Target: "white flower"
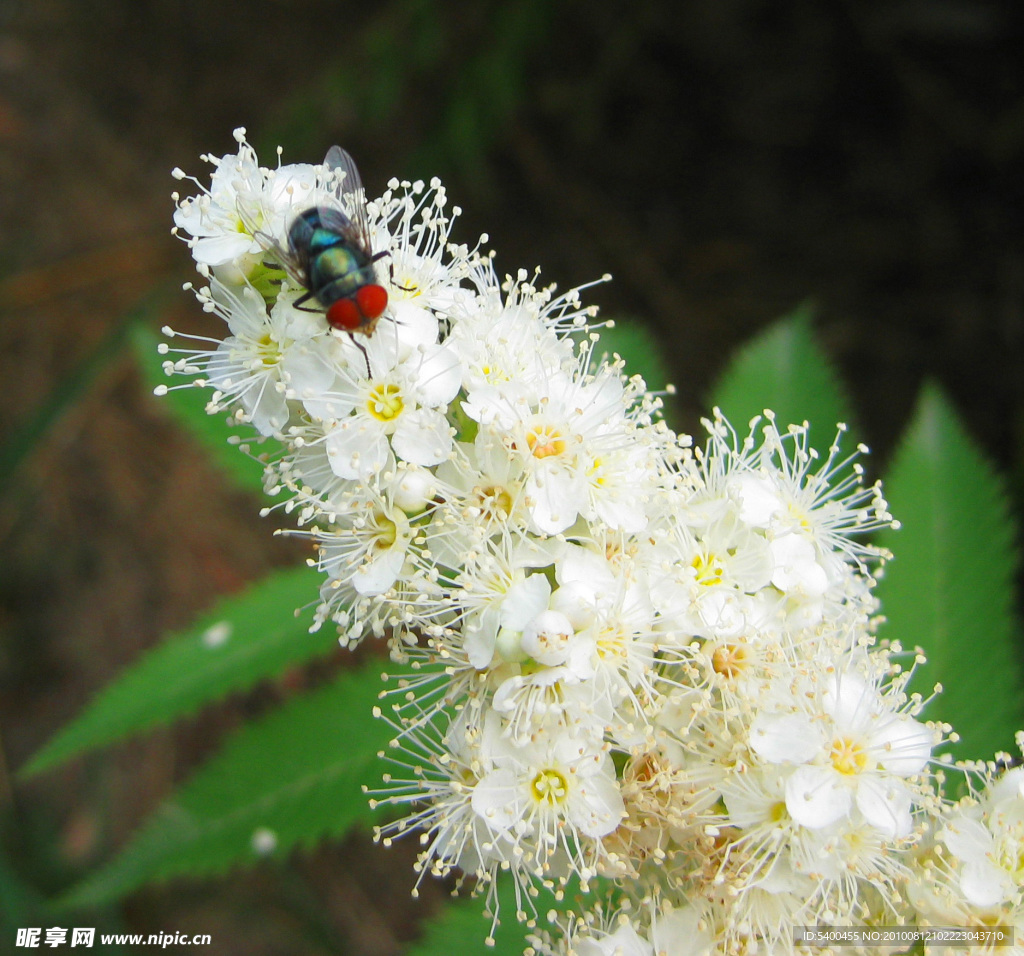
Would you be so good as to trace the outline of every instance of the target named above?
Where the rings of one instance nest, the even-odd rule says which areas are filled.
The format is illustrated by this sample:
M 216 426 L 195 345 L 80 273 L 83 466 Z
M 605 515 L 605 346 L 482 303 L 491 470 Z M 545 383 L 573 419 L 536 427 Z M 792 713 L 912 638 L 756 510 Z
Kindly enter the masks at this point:
M 933 732 L 909 716 L 898 712 L 874 684 L 847 669 L 827 679 L 822 693 L 813 695 L 813 703 L 789 713 L 760 715 L 751 726 L 750 747 L 769 763 L 795 765 L 786 778 L 786 808 L 796 822 L 813 829 L 825 827 L 848 815 L 854 806 L 871 826 L 892 838 L 909 835 L 912 824 L 911 812 L 914 798 L 904 779 L 922 771 L 930 758 Z M 808 700 L 807 695 L 797 695 L 797 704 Z
M 597 517 L 594 498 L 601 499 L 600 484 L 591 480 L 595 467 L 604 468 L 599 478 L 610 487 L 612 495 L 621 496 L 620 489 L 632 480 L 635 494 L 642 495 L 647 472 L 625 453 L 636 436 L 627 418 L 622 384 L 616 374 L 606 371 L 593 378 L 574 378 L 562 372 L 552 372 L 532 396 L 522 395 L 520 389 L 472 389 L 462 404 L 464 411 L 503 442 L 508 451 L 521 461 L 527 474 L 524 490 L 532 527 L 540 533 L 555 534 L 572 526 L 581 512 L 588 518 Z M 611 522 L 621 519 L 632 525 L 633 509 L 608 507 L 605 517 Z
M 164 364 L 167 374 L 207 375 L 200 382 L 215 389 L 207 411 L 217 412 L 235 403 L 242 409 L 236 420 L 251 422 L 264 436 L 279 434 L 292 418 L 292 402 L 298 392 L 320 391 L 333 381 L 336 373 L 330 349 L 324 345 L 325 329 L 315 316 L 293 307 L 294 296 L 281 296 L 269 311 L 262 296 L 247 284 L 233 290 L 214 279 L 211 286 L 198 294 L 206 309 L 223 317 L 231 333 L 215 349 L 177 350 L 182 357 Z
M 534 737 L 539 728 L 547 724 L 562 728 L 577 736 L 589 735 L 599 742 L 606 728 L 613 722 L 614 701 L 603 685 L 595 681 L 598 648 L 592 634 L 577 633 L 566 614 L 545 607 L 518 629 L 505 628 L 499 633 L 498 644 L 503 660 L 509 663 L 495 679 L 498 683 L 492 702 L 494 710 L 502 714 L 507 722 L 506 733 L 515 741 L 525 743 Z M 530 580 L 539 579 L 548 584 L 543 575 L 534 575 Z
M 1024 769 L 1017 768 L 1007 772 L 995 785 L 983 794 L 981 802 L 953 817 L 937 835 L 960 863 L 959 887 L 969 905 L 987 909 L 1019 898 L 1024 882 L 1024 798 L 1021 791 Z
M 575 956 L 658 956 L 650 943 L 640 937 L 632 925 L 625 923 L 611 933 L 601 936 L 580 937 L 575 940 L 572 951 Z
M 398 579 L 406 559 L 406 553 L 412 539 L 412 533 L 406 513 L 381 498 L 353 499 L 347 514 L 337 516 L 335 526 L 329 531 L 317 531 L 320 553 L 317 566 L 328 575 L 327 587 L 331 587 L 333 581 L 344 580 L 360 594 L 371 595 L 383 594 Z
M 239 213 L 240 205 L 258 203 L 262 198 L 266 172 L 259 167 L 255 152 L 245 140 L 245 130 L 239 127 L 234 135 L 240 146 L 238 153 L 220 158 L 209 156 L 203 157 L 215 167 L 208 190 L 193 180 L 203 190 L 199 196 L 179 200 L 174 216 L 176 227 L 185 230 L 192 238 L 187 242 L 197 262 L 211 266 L 236 262 L 246 256 L 258 256 L 263 251 L 257 239 L 247 231 Z M 186 179 L 185 173 L 175 169 L 175 178 Z
M 654 530 L 652 537 L 655 543 L 648 557 L 652 601 L 674 630 L 689 635 L 716 637 L 733 637 L 742 633 L 751 634 L 751 622 L 759 617 L 750 598 L 771 583 L 773 564 L 768 541 L 737 520 L 727 500 L 721 500 L 716 518 L 703 526 L 689 526 L 681 521 L 670 523 L 668 527 Z
M 847 428 L 841 424 L 824 460 L 810 444 L 808 424 L 790 426 L 785 436 L 780 433 L 770 412 L 766 412 L 760 443 L 754 438 L 758 420 L 751 422 L 751 432 L 741 443 L 716 408 L 716 420 L 704 423 L 711 436 L 701 462 L 702 474 L 709 487 L 724 490 L 739 502 L 742 520 L 775 536 L 799 533 L 811 543 L 830 579 L 841 572 L 834 554 L 862 569 L 867 561 L 884 559 L 885 552 L 852 538 L 883 527 L 899 527 L 889 513 L 879 483 L 867 488 L 863 484 L 863 467 L 854 459 L 868 450 L 863 445 L 845 458 L 840 458 L 840 439 Z
M 527 745 L 497 744 L 491 755 L 492 770 L 483 775 L 473 790 L 472 807 L 490 828 L 509 836 L 521 850 L 518 864 L 536 875 L 547 877 L 553 863 L 564 854 L 570 867 L 585 879 L 594 873 L 601 845 L 592 841 L 612 833 L 626 814 L 609 754 L 585 738 L 577 738 L 567 733 L 550 734 L 542 730 Z
M 588 669 L 593 673 L 596 684 L 593 694 L 595 699 L 606 698 L 610 706 L 641 693 L 653 696 L 653 678 L 658 637 L 655 628 L 655 614 L 644 580 L 629 566 L 609 564 L 606 556 L 584 547 L 569 546 L 556 565 L 555 573 L 559 586 L 552 596 L 552 607 L 564 614 L 575 630 L 573 646 L 580 662 L 585 648 L 589 649 Z
M 508 534 L 510 529 L 525 528 L 528 520 L 523 492 L 526 476 L 520 461 L 508 454 L 503 445 L 482 431 L 478 434 L 474 443 L 457 442 L 453 447 L 453 454 L 438 466 L 436 473 L 440 492 L 449 506 L 438 512 L 430 530 L 430 547 L 439 563 L 453 569 L 461 568 L 469 555 L 473 555 L 484 539 Z
M 490 295 L 474 300 L 460 300 L 453 314 L 454 321 L 450 340 L 459 355 L 463 371 L 463 387 L 473 398 L 469 406 L 480 405 L 480 416 L 489 416 L 489 404 L 499 401 L 530 400 L 551 375 L 573 360 L 573 347 L 571 339 L 561 338 L 537 318 L 538 307 L 530 308 L 530 301 L 520 302 L 515 298 L 504 305 L 495 289 Z
M 408 344 L 427 344 L 426 329 L 433 325 L 432 343 L 437 340 L 438 314 L 450 313 L 455 303 L 468 300 L 470 293 L 459 286 L 461 278 L 469 273 L 473 255 L 464 247 L 455 247 L 449 239 L 452 220 L 460 213 L 456 207 L 449 216 L 446 210 L 447 196 L 444 187 L 435 178 L 427 191 L 421 181 L 413 183 L 391 180 L 382 199 L 368 202 L 367 207 L 373 249 L 388 251 L 389 255 L 378 270 L 378 277 L 387 283 L 390 314 L 398 328 L 405 330 L 418 329 L 424 336 Z
M 364 344 L 368 362 L 373 375 L 369 376 L 356 365 L 342 370 L 334 388 L 320 399 L 313 410 L 327 424 L 325 442 L 332 468 L 339 477 L 365 480 L 384 469 L 392 453 L 404 461 L 421 466 L 437 465 L 447 458 L 453 447 L 452 429 L 445 415 L 445 407 L 459 390 L 458 358 L 444 345 L 419 346 L 403 361 L 389 337 L 379 333 Z
M 547 608 L 551 592 L 550 582 L 544 573 L 527 574 L 525 567 L 516 563 L 514 557 L 496 554 L 479 577 L 460 576 L 461 592 L 459 599 L 467 608 L 464 626 L 465 647 L 471 663 L 479 670 L 485 669 L 497 660 L 512 662 L 521 661 L 525 656 L 520 644 L 521 633 L 528 623 Z
M 401 806 L 418 802 L 422 806 L 410 817 L 377 829 L 374 836 L 388 845 L 393 837 L 418 825 L 426 835 L 420 858 L 417 886 L 427 872 L 443 877 L 455 866 L 484 878 L 493 877 L 510 845 L 472 806 L 473 795 L 482 775 L 490 769 L 491 739 L 498 733 L 491 720 L 480 732 L 470 732 L 464 712 L 448 724 L 443 733 L 439 731 L 439 723 L 419 722 L 413 728 L 403 727 L 395 742 L 400 774 L 387 776 L 385 787 L 373 802 Z M 427 765 L 427 771 L 406 777 L 401 772 L 407 769 L 408 762 Z

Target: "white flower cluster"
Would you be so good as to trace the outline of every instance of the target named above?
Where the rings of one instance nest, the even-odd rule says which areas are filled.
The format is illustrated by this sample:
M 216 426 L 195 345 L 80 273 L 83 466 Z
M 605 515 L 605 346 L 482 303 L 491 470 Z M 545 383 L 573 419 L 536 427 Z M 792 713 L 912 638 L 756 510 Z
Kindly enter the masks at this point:
M 374 799 L 407 812 L 378 833 L 384 841 L 411 830 L 421 839 L 420 876 L 461 871 L 495 902 L 498 876 L 514 881 L 519 918 L 535 920 L 537 892 L 607 877 L 616 897 L 534 940 L 543 952 L 635 956 L 798 951 L 793 927 L 823 923 L 890 923 L 1014 914 L 1021 901 L 1024 804 L 1017 771 L 955 809 L 942 798 L 931 771 L 933 749 L 950 730 L 920 721 L 921 696 L 908 694 L 899 649 L 879 647 L 873 634 L 872 568 L 886 556 L 853 536 L 893 523 L 878 486 L 865 486 L 856 456 L 842 457 L 837 440 L 822 459 L 808 443 L 807 425 L 780 430 L 769 413 L 740 437 L 717 413 L 701 450 L 660 422 L 660 401 L 601 354 L 593 311 L 521 274 L 500 281 L 487 254 L 449 242 L 450 218 L 442 185 L 392 181 L 382 197 L 365 205 L 376 281 L 387 290 L 388 306 L 371 334 L 333 330 L 313 297 L 281 268 L 292 222 L 308 208 L 325 207 L 355 221 L 362 195 L 339 188 L 337 171 L 322 165 L 262 167 L 239 129 L 237 154 L 214 158 L 210 186 L 179 202 L 175 218 L 206 281 L 197 297 L 228 324 L 226 338 L 173 354 L 165 369 L 213 388 L 210 412 L 228 412 L 278 448 L 267 467 L 267 484 L 315 543 L 323 579 L 316 621 L 334 623 L 348 645 L 370 634 L 388 638 L 397 667 L 382 715 L 395 728 L 390 772 Z

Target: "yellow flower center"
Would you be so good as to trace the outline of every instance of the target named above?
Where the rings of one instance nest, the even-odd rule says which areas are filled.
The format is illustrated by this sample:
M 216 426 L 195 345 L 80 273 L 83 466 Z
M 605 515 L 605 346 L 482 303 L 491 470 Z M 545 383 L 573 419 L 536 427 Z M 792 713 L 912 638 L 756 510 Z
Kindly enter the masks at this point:
M 404 404 L 398 385 L 378 383 L 372 389 L 366 404 L 371 415 L 380 421 L 387 422 L 395 419 L 403 412 Z
M 531 792 L 535 800 L 539 803 L 546 803 L 553 806 L 565 800 L 568 794 L 568 783 L 564 775 L 556 769 L 547 769 L 541 771 L 536 775 L 531 783 Z
M 511 381 L 512 377 L 507 370 L 499 366 L 494 366 L 488 363 L 484 363 L 480 368 L 480 372 L 490 384 L 496 384 Z
M 533 456 L 539 459 L 562 454 L 566 448 L 566 442 L 554 427 L 549 425 L 538 425 L 530 430 L 527 435 L 527 442 Z
M 596 648 L 599 658 L 604 662 L 619 662 L 627 660 L 627 640 L 622 631 L 614 628 L 605 628 L 599 633 L 596 643 Z
M 1006 872 L 1012 875 L 1019 884 L 1024 874 L 1024 847 L 1015 839 L 1005 835 L 997 844 L 997 865 Z
M 281 360 L 281 352 L 277 342 L 272 337 L 269 332 L 265 332 L 259 339 L 257 345 L 257 353 L 263 365 L 267 367 L 273 367 Z
M 691 565 L 696 572 L 696 581 L 703 586 L 720 585 L 723 577 L 723 567 L 717 557 L 709 552 L 699 552 L 692 560 Z
M 396 523 L 382 512 L 377 511 L 372 515 L 373 533 L 373 548 L 379 551 L 386 551 L 394 545 L 398 537 L 398 527 Z
M 812 523 L 806 511 L 799 507 L 796 502 L 788 502 L 786 509 L 789 520 L 794 523 L 803 531 L 810 533 L 813 528 Z
M 726 644 L 716 648 L 712 655 L 712 666 L 715 672 L 730 680 L 736 679 L 744 670 L 748 661 L 748 655 L 746 645 L 730 645 Z
M 421 295 L 421 288 L 412 278 L 395 276 L 392 281 L 392 289 L 399 294 L 397 297 L 404 299 L 410 299 Z
M 868 764 L 868 755 L 860 741 L 847 737 L 837 737 L 832 744 L 830 754 L 830 759 L 834 768 L 841 774 L 849 776 L 862 772 Z
M 503 487 L 496 485 L 474 487 L 474 493 L 477 498 L 483 517 L 487 520 L 503 520 L 511 514 L 513 502 L 511 494 Z

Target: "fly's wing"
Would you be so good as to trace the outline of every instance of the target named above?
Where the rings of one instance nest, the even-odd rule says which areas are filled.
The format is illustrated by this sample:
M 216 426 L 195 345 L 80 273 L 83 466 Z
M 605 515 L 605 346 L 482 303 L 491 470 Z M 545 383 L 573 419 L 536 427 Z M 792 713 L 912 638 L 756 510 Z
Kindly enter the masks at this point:
M 270 217 L 254 203 L 245 203 L 240 199 L 236 204 L 236 211 L 242 224 L 248 233 L 257 241 L 268 257 L 264 265 L 281 267 L 298 287 L 309 288 L 304 259 L 293 250 L 284 247 L 272 236 L 262 228 L 262 224 Z
M 321 221 L 343 236 L 348 243 L 356 247 L 366 255 L 367 259 L 373 258 L 366 207 L 365 191 L 356 165 L 350 154 L 339 146 L 333 146 L 326 155 L 324 165 L 334 178 L 334 194 L 341 209 L 320 207 Z

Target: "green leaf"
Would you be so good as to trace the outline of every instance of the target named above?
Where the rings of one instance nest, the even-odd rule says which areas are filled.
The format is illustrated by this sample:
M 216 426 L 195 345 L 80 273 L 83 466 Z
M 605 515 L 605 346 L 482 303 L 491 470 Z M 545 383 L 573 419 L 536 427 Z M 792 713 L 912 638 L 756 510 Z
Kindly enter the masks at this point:
M 425 922 L 421 938 L 409 948 L 407 956 L 442 956 L 480 954 L 492 954 L 496 956 L 521 956 L 526 946 L 526 928 L 515 920 L 514 882 L 510 874 L 499 875 L 500 884 L 498 896 L 502 920 L 495 933 L 493 947 L 484 942 L 491 932 L 491 917 L 485 911 L 485 896 L 458 901 L 446 906 L 437 914 Z
M 664 362 L 665 350 L 645 324 L 635 319 L 616 319 L 614 326 L 600 329 L 600 341 L 595 350 L 596 355 L 617 353 L 625 360 L 627 374 L 641 374 L 649 389 L 656 390 L 664 388 L 669 379 L 669 373 Z
M 167 378 L 163 370 L 163 364 L 167 359 L 158 353 L 158 346 L 162 340 L 148 327 L 138 323 L 132 330 L 133 345 L 145 379 L 151 387 L 164 386 L 171 387 L 167 394 L 155 399 L 209 454 L 215 464 L 236 487 L 263 495 L 263 468 L 261 463 L 249 457 L 238 447 L 239 429 L 228 425 L 226 412 L 210 415 L 205 410 L 211 396 L 211 389 L 198 387 L 172 387 L 186 384 L 186 377 Z M 252 438 L 255 442 L 258 437 L 253 431 Z
M 118 857 L 57 902 L 62 909 L 92 905 L 124 895 L 141 884 L 183 874 L 211 875 L 270 856 L 279 858 L 295 847 L 308 847 L 324 837 L 344 834 L 353 824 L 370 819 L 371 812 L 361 786 L 380 778 L 378 753 L 393 735 L 388 723 L 371 715 L 381 689 L 379 665 L 345 673 L 331 684 L 291 702 L 236 734 L 150 821 Z
M 196 711 L 200 706 L 233 691 L 241 690 L 285 668 L 338 647 L 332 633 L 308 633 L 308 621 L 297 617 L 294 608 L 307 604 L 316 594 L 322 576 L 312 568 L 304 567 L 271 575 L 241 595 L 225 600 L 197 625 L 157 646 L 99 694 L 85 711 L 44 746 L 21 771 L 26 775 L 37 773 L 77 754 Z
M 514 880 L 508 873 L 499 873 L 497 894 L 501 919 L 495 933 L 493 946 L 486 945 L 486 939 L 491 931 L 492 919 L 486 910 L 485 896 L 459 901 L 444 908 L 424 924 L 422 937 L 409 950 L 407 956 L 450 956 L 454 953 L 461 954 L 483 953 L 499 956 L 521 956 L 526 946 L 527 927 L 515 919 L 517 906 Z M 602 879 L 593 880 L 587 893 L 583 894 L 575 877 L 557 898 L 549 889 L 541 888 L 532 902 L 539 926 L 546 926 L 548 914 L 553 911 L 562 914 L 574 910 L 579 913 L 593 909 L 596 902 L 607 900 L 613 890 L 613 883 Z
M 922 646 L 929 660 L 915 677 L 916 689 L 926 694 L 936 680 L 944 684 L 944 692 L 927 706 L 926 717 L 950 721 L 964 742 L 952 750 L 957 757 L 989 757 L 998 749 L 1010 750 L 1024 714 L 1019 653 L 1015 643 L 1017 632 L 1012 600 L 1016 567 L 1015 530 L 1002 481 L 969 438 L 940 389 L 927 385 L 890 469 L 885 496 L 902 529 L 881 534 L 878 542 L 895 553 L 876 589 L 887 621 L 880 634 L 907 647 Z
M 641 321 L 627 318 L 615 320 L 614 326 L 600 329 L 600 340 L 595 349 L 596 355 L 610 358 L 616 353 L 626 361 L 625 370 L 628 375 L 641 374 L 649 391 L 660 391 L 665 389 L 671 377 L 664 361 L 665 350 L 647 326 Z M 671 425 L 678 412 L 674 399 L 667 394 L 664 398 L 664 416 Z
M 17 928 L 40 924 L 34 921 L 42 918 L 46 910 L 45 901 L 35 888 L 22 879 L 8 860 L 5 853 L 0 852 L 0 927 L 6 935 L 14 936 Z
M 810 328 L 812 309 L 805 304 L 788 317 L 777 322 L 740 350 L 722 375 L 712 393 L 712 405 L 718 406 L 737 430 L 742 432 L 746 423 L 766 409 L 774 410 L 781 431 L 789 424 L 799 424 L 806 420 L 814 427 L 814 433 L 831 439 L 835 425 L 840 422 L 850 423 L 850 405 L 837 373 L 815 341 Z

